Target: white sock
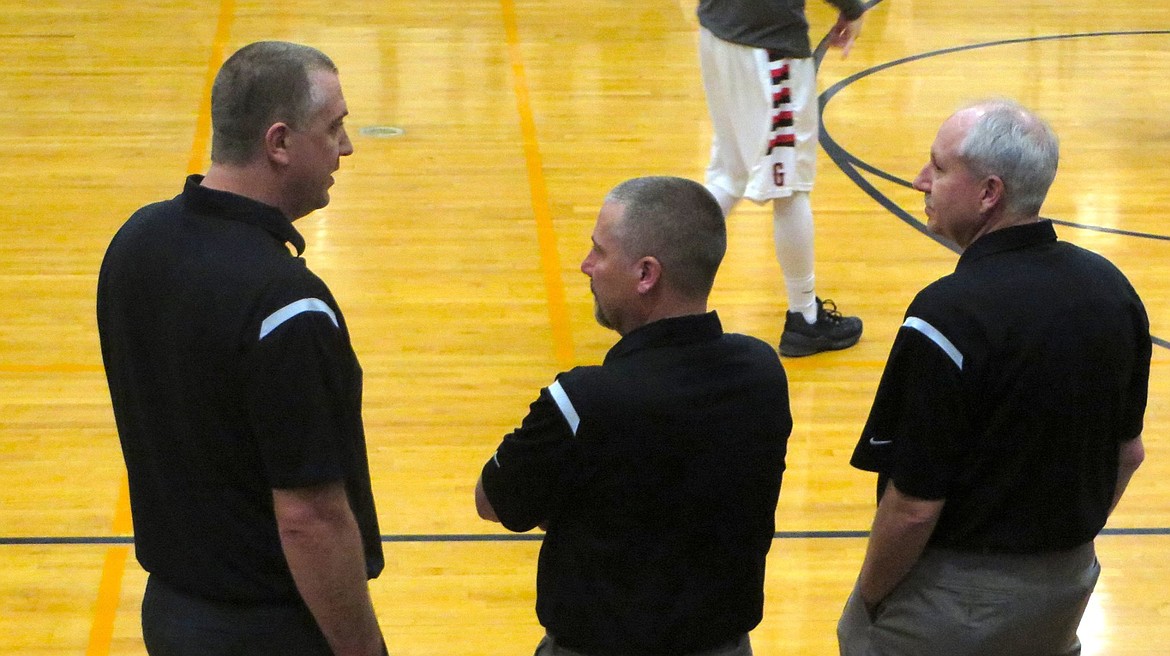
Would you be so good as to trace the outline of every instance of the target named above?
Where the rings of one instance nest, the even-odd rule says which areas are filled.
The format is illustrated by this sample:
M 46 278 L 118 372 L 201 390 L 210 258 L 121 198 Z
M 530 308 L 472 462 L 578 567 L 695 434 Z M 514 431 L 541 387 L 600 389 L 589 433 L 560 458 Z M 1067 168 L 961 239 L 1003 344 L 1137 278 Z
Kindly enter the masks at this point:
M 723 212 L 724 216 L 728 216 L 733 208 L 741 198 L 731 194 L 716 185 L 705 185 L 708 190 L 715 198 Z
M 814 231 L 810 198 L 808 192 L 793 192 L 790 196 L 773 199 L 774 242 L 777 260 L 783 270 L 790 312 L 800 312 L 809 323 L 815 323 L 817 316 L 814 264 Z
M 809 324 L 816 323 L 817 307 L 815 300 L 815 293 L 808 291 L 813 288 L 814 278 L 811 276 L 805 279 L 794 281 L 785 276 L 785 284 L 789 299 L 789 312 L 799 312 Z M 804 299 L 810 299 L 806 302 L 796 301 L 792 299 Z

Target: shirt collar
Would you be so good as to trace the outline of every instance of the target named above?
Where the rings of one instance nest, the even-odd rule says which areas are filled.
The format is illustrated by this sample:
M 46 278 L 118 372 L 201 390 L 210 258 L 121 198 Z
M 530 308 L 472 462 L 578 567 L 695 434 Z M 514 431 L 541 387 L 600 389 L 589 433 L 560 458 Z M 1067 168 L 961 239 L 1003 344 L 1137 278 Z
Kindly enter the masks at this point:
M 657 320 L 636 329 L 622 337 L 607 353 L 605 362 L 648 348 L 681 345 L 715 339 L 723 334 L 721 323 L 715 311 L 711 311 L 704 314 L 687 315 Z
M 1057 238 L 1052 222 L 1048 219 L 1004 228 L 985 234 L 969 246 L 962 254 L 958 262 L 958 266 L 999 253 L 1026 247 L 1055 242 Z
M 193 174 L 187 177 L 181 200 L 194 211 L 244 223 L 264 229 L 282 242 L 293 244 L 298 256 L 305 250 L 305 241 L 286 216 L 277 208 L 241 195 L 208 188 L 201 185 L 204 175 Z

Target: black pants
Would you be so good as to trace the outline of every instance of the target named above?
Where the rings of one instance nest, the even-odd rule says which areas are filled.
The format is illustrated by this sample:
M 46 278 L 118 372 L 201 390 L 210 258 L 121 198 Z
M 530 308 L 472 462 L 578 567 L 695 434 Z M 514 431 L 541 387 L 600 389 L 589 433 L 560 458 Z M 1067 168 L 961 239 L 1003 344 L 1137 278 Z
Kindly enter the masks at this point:
M 753 652 L 748 634 L 744 634 L 725 644 L 699 652 L 695 652 L 690 656 L 753 656 Z M 534 656 L 588 656 L 585 654 L 559 646 L 554 637 L 547 633 L 537 647 Z
M 148 580 L 142 606 L 142 628 L 147 651 L 151 656 L 332 656 L 332 652 L 311 614 L 303 604 L 287 605 L 242 605 L 204 600 L 177 591 L 151 575 Z

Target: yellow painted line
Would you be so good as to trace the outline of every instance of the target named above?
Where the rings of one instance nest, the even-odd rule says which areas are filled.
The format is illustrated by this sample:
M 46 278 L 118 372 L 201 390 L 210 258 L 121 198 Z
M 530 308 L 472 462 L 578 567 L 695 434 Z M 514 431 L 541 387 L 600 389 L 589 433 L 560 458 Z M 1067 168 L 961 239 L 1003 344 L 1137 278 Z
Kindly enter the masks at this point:
M 213 39 L 203 91 L 201 98 L 193 143 L 187 170 L 187 174 L 202 173 L 206 167 L 205 158 L 209 149 L 211 130 L 211 108 L 210 103 L 211 91 L 215 76 L 225 58 L 224 53 L 230 37 L 231 27 L 234 20 L 234 0 L 221 0 L 216 32 Z
M 125 546 L 111 547 L 107 552 L 102 574 L 86 656 L 107 656 L 110 652 L 115 621 L 120 600 L 122 578 L 131 547 Z
M 522 137 L 532 204 L 537 232 L 541 266 L 545 283 L 555 354 L 560 368 L 567 369 L 574 365 L 574 350 L 557 245 L 556 233 L 553 226 L 542 162 L 520 44 L 514 0 L 501 0 L 501 5 Z
M 86 656 L 106 656 L 110 653 L 115 622 L 120 601 L 123 575 L 129 558 L 130 546 L 115 546 L 107 551 L 98 593 Z M 212 44 L 187 171 L 192 174 L 202 172 L 206 165 L 205 158 L 210 142 L 211 124 L 210 95 L 215 76 L 223 60 L 234 19 L 234 0 L 221 0 L 217 26 Z M 125 535 L 132 533 L 129 499 L 126 480 L 122 478 L 112 527 L 114 534 Z M 59 367 L 64 365 L 47 365 Z

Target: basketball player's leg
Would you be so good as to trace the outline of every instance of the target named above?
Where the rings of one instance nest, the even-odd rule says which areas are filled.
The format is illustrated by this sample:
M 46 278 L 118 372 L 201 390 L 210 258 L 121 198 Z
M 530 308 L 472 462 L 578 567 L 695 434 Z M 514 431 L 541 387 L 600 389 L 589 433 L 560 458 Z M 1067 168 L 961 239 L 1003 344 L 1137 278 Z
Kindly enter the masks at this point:
M 798 356 L 851 346 L 857 342 L 863 329 L 859 318 L 840 315 L 834 304 L 819 301 L 815 289 L 812 210 L 809 198 L 815 172 L 818 127 L 815 64 L 811 59 L 783 59 L 765 50 L 726 42 L 700 28 L 700 60 L 713 132 L 711 157 L 706 173 L 706 184 L 726 216 L 743 196 L 757 203 L 772 202 L 776 255 L 784 276 L 789 305 L 780 345 L 783 355 Z
M 764 76 L 763 51 L 721 40 L 704 28 L 700 28 L 699 50 L 702 76 L 713 133 L 711 154 L 705 177 L 705 185 L 717 200 L 725 215 L 729 214 L 738 201 L 743 198 L 754 166 L 760 161 L 769 130 L 770 110 Z
M 783 272 L 788 301 L 788 311 L 802 314 L 810 323 L 815 322 L 817 306 L 815 292 L 814 251 L 813 243 L 814 237 L 813 218 L 810 199 L 808 192 L 794 192 L 788 196 L 773 199 L 773 233 L 776 258 Z
M 814 226 L 810 195 L 815 177 L 818 125 L 815 63 L 810 59 L 773 59 L 770 63 L 772 88 L 771 95 L 774 100 L 770 146 L 764 168 L 771 172 L 771 176 L 754 176 L 748 186 L 747 198 L 771 198 L 773 205 L 773 233 L 777 259 L 783 271 L 789 306 L 780 343 L 781 354 L 788 356 L 801 356 L 849 347 L 857 343 L 863 330 L 860 318 L 841 315 L 832 301 L 823 301 L 817 297 L 815 288 Z

